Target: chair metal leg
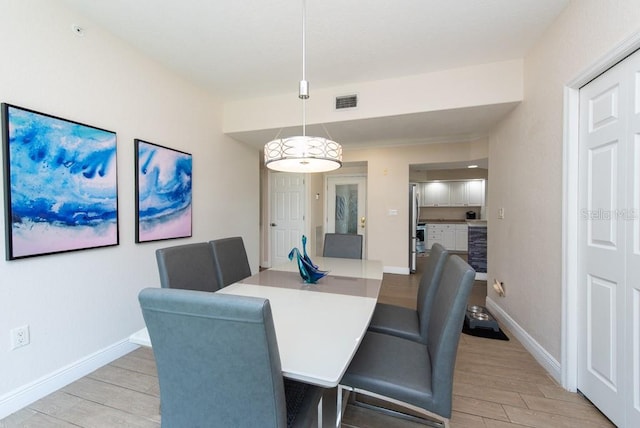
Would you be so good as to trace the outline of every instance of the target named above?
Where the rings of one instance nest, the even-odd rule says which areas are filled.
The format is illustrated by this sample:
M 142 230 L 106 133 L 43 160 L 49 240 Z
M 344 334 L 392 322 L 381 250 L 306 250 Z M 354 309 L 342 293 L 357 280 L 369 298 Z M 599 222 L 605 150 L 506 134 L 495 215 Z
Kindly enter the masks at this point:
M 443 428 L 444 423 L 439 421 L 425 419 L 412 415 L 384 407 L 371 404 L 360 401 L 356 399 L 353 401 L 353 405 L 363 408 L 371 410 L 391 416 L 426 425 L 430 427 L 439 428 Z
M 343 413 L 343 390 L 346 388 L 341 385 L 337 386 L 336 409 L 336 425 L 335 423 L 336 428 L 340 428 L 341 424 L 341 421 Z
M 341 420 L 343 415 L 350 400 L 350 395 L 353 390 L 351 387 L 340 385 L 339 384 L 337 388 L 336 409 L 336 428 L 341 428 Z
M 449 428 L 449 419 L 440 416 L 434 413 L 410 404 L 406 403 L 387 397 L 367 391 L 340 385 L 339 390 L 343 388 L 354 393 L 354 397 L 350 402 L 356 406 L 380 412 L 387 415 L 404 419 L 423 424 L 430 427 L 441 428 Z M 411 410 L 423 416 L 421 417 L 405 413 L 385 407 L 377 406 L 373 404 L 357 401 L 357 394 L 361 394 L 385 401 Z M 341 404 L 342 399 L 340 393 L 338 398 L 339 410 L 339 415 L 336 427 L 340 428 L 341 417 L 343 410 Z

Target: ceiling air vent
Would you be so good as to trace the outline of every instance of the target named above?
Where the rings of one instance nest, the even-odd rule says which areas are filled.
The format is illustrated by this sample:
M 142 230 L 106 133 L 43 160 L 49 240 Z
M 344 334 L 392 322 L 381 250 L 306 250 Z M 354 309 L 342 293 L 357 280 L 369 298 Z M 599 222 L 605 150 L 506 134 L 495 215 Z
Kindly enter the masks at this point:
M 352 95 L 340 96 L 336 97 L 335 102 L 335 109 L 337 110 L 348 109 L 352 109 L 357 107 L 358 99 L 357 93 Z

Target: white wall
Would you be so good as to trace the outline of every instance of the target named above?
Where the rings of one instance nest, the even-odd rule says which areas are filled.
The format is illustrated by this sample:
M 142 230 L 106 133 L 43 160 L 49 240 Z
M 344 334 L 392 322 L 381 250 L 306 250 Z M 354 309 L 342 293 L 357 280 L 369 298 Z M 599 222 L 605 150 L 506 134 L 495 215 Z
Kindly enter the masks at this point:
M 524 64 L 525 87 L 524 102 L 516 108 L 491 136 L 489 146 L 489 173 L 491 210 L 488 214 L 488 278 L 504 281 L 507 296 L 501 298 L 489 287 L 489 299 L 494 302 L 547 353 L 557 362 L 561 361 L 562 247 L 563 87 L 621 41 L 640 29 L 640 6 L 637 0 L 574 0 L 525 57 Z M 505 220 L 497 220 L 497 211 L 502 206 L 505 210 Z
M 235 235 L 244 236 L 253 272 L 258 266 L 259 181 L 259 153 L 222 135 L 222 106 L 219 101 L 146 58 L 88 20 L 63 7 L 60 3 L 43 0 L 0 0 L 0 101 L 17 105 L 117 132 L 120 246 L 10 261 L 0 260 L 0 419 L 15 408 L 17 395 L 25 400 L 42 390 L 53 374 L 62 379 L 79 363 L 115 348 L 126 350 L 122 341 L 144 325 L 136 296 L 141 288 L 159 285 L 154 252 L 156 248 Z M 193 153 L 193 237 L 189 239 L 134 244 L 134 137 Z M 9 351 L 9 329 L 25 324 L 31 327 L 31 345 Z M 71 30 L 72 23 L 85 27 L 85 37 L 78 37 Z

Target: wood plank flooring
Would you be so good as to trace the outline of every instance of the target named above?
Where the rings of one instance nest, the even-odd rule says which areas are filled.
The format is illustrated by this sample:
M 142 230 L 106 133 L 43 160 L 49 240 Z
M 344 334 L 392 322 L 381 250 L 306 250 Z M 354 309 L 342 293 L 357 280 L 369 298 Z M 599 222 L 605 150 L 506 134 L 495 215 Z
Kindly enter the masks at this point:
M 556 383 L 509 332 L 505 331 L 511 340 L 507 342 L 461 335 L 455 374 L 451 428 L 566 427 L 609 427 L 613 426 L 596 408 L 580 395 L 565 391 Z M 149 348 L 140 348 L 131 353 L 0 421 L 0 428 L 28 427 L 32 428 L 69 427 L 103 428 L 110 427 L 160 427 L 159 392 L 155 364 L 152 352 Z M 380 301 L 414 308 L 421 265 L 417 274 L 408 276 L 385 274 L 380 297 Z M 342 428 L 414 428 L 422 425 L 349 405 L 345 413 Z M 486 282 L 476 282 L 469 303 L 483 305 L 486 292 Z

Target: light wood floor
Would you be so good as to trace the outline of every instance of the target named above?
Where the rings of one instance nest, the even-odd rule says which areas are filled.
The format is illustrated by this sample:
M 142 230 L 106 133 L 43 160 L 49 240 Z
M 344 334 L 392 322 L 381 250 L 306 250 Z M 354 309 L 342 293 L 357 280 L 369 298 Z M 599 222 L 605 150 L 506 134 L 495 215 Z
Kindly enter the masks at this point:
M 509 332 L 505 331 L 511 340 L 507 342 L 461 335 L 455 373 L 452 428 L 563 427 L 610 427 L 614 426 L 593 406 L 578 394 L 566 392 L 553 380 Z M 25 427 L 160 427 L 158 382 L 153 355 L 150 349 L 140 348 L 16 413 L 0 421 L 0 428 Z M 408 276 L 385 274 L 379 301 L 414 307 L 420 271 L 420 264 L 417 274 Z M 414 423 L 348 405 L 343 421 L 343 428 L 406 428 L 422 426 Z M 469 303 L 483 305 L 486 292 L 486 283 L 476 281 Z

